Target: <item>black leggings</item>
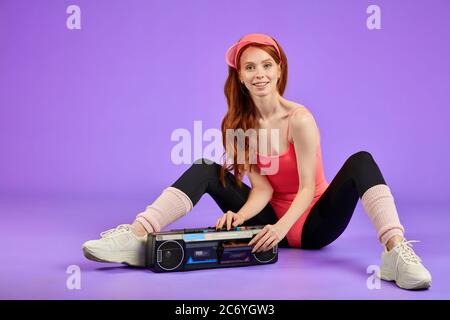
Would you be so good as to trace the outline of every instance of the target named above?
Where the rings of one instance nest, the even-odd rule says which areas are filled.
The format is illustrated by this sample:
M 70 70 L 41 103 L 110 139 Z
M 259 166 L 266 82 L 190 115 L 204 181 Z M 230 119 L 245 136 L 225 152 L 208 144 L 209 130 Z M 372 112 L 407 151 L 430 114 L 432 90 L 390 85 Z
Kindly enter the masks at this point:
M 378 166 L 369 152 L 361 151 L 349 157 L 330 184 L 327 189 L 313 207 L 305 222 L 302 233 L 301 248 L 308 249 L 319 249 L 331 243 L 341 235 L 350 221 L 358 200 L 370 187 L 380 184 L 386 184 Z M 227 172 L 225 176 L 227 187 L 223 187 L 220 183 L 219 178 L 220 165 L 208 159 L 197 159 L 181 176 L 172 186 L 179 189 L 189 196 L 194 206 L 199 201 L 203 194 L 208 193 L 218 205 L 224 213 L 228 211 L 238 212 L 245 203 L 249 195 L 251 188 L 244 183 L 241 188 L 235 183 L 231 173 Z M 244 223 L 245 226 L 275 224 L 278 219 L 272 206 L 269 202 L 262 211 Z M 277 246 L 281 247 L 290 247 L 285 237 Z

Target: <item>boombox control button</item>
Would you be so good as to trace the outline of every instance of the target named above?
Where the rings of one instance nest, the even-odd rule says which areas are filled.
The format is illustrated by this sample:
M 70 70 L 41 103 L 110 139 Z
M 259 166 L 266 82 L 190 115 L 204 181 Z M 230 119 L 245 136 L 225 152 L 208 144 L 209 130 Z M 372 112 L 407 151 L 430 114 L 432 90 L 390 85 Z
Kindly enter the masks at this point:
M 162 260 L 162 252 L 163 251 L 159 250 L 157 252 L 157 262 L 161 262 Z

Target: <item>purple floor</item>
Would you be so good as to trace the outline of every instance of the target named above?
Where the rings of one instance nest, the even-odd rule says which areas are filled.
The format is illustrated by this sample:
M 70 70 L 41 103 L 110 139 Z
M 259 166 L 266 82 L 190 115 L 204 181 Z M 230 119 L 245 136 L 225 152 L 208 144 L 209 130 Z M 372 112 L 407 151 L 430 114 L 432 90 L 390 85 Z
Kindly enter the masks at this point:
M 278 262 L 272 265 L 159 274 L 144 269 L 132 268 L 115 264 L 104 264 L 87 260 L 82 256 L 81 245 L 85 240 L 97 238 L 99 233 L 120 223 L 127 223 L 148 204 L 148 199 L 120 199 L 116 197 L 107 198 L 62 200 L 50 197 L 30 198 L 22 196 L 0 199 L 2 245 L 0 283 L 0 298 L 7 299 L 276 299 L 450 299 L 450 254 L 449 250 L 450 234 L 450 205 L 429 205 L 406 204 L 395 200 L 409 240 L 422 240 L 414 247 L 433 275 L 432 289 L 421 291 L 408 291 L 398 288 L 392 283 L 381 281 L 381 289 L 367 289 L 367 280 L 370 275 L 366 271 L 369 266 L 379 264 L 381 249 L 375 238 L 375 233 L 359 202 L 352 220 L 344 234 L 330 246 L 318 251 L 308 251 L 297 249 L 280 249 Z M 204 196 L 191 213 L 167 228 L 213 226 L 220 212 L 209 196 Z M 71 290 L 65 285 L 69 274 L 65 272 L 70 265 L 77 265 L 81 270 L 81 288 Z

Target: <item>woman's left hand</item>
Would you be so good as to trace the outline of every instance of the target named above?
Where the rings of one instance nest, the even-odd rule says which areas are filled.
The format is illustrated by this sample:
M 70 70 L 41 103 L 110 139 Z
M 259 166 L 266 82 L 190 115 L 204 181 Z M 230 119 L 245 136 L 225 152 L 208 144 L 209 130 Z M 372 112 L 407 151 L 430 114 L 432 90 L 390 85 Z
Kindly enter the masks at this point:
M 281 241 L 286 235 L 290 228 L 289 228 L 279 223 L 272 225 L 267 225 L 250 241 L 248 245 L 251 246 L 256 243 L 252 251 L 252 252 L 257 252 L 266 251 L 271 249 Z

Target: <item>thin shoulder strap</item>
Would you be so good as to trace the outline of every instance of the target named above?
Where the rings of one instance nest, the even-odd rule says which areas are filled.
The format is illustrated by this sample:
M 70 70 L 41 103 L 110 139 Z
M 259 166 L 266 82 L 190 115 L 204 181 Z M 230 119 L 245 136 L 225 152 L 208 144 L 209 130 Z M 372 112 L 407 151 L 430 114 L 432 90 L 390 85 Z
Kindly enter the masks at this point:
M 288 143 L 289 142 L 289 138 L 290 126 L 292 115 L 297 111 L 303 108 L 298 107 L 294 109 L 290 112 L 288 119 L 288 123 L 287 136 Z

